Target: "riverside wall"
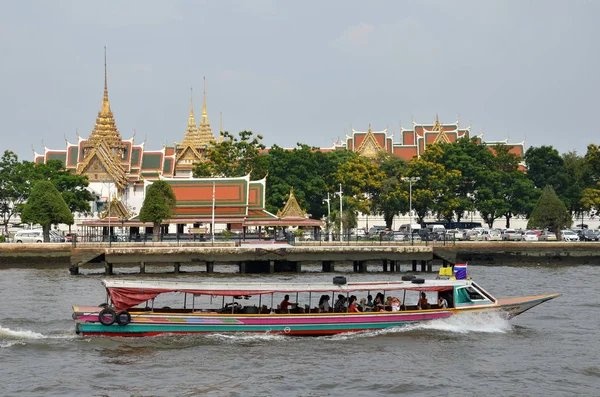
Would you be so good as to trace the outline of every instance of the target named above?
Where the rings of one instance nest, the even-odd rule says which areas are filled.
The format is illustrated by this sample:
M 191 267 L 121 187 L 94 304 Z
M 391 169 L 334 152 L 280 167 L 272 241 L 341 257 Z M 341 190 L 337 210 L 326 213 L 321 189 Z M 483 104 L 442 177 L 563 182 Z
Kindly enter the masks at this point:
M 102 261 L 113 263 L 135 263 L 150 259 L 150 262 L 179 262 L 224 261 L 229 262 L 261 260 L 320 261 L 370 261 L 395 260 L 406 263 L 413 261 L 428 261 L 438 259 L 444 259 L 451 263 L 468 263 L 474 265 L 557 265 L 600 264 L 600 242 L 464 242 L 448 243 L 444 246 L 438 243 L 426 245 L 422 244 L 413 246 L 395 243 L 370 246 L 361 241 L 361 245 L 329 245 L 299 244 L 295 246 L 280 246 L 276 244 L 261 248 L 244 246 L 237 247 L 232 243 L 223 243 L 216 245 L 198 243 L 184 246 L 174 243 L 147 243 L 143 246 L 130 243 L 106 244 L 72 245 L 68 243 L 26 244 L 0 244 L 0 268 L 37 267 L 69 267 L 75 264 L 83 264 L 102 254 Z

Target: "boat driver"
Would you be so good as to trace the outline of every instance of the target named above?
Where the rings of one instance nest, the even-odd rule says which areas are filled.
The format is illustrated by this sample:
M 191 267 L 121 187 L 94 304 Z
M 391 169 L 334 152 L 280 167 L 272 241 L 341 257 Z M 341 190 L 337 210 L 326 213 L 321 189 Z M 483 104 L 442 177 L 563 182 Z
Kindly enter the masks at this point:
M 290 306 L 294 307 L 297 306 L 297 303 L 293 303 L 289 302 L 290 297 L 286 294 L 284 297 L 283 301 L 280 304 L 280 308 L 282 311 L 283 312 L 287 312 Z

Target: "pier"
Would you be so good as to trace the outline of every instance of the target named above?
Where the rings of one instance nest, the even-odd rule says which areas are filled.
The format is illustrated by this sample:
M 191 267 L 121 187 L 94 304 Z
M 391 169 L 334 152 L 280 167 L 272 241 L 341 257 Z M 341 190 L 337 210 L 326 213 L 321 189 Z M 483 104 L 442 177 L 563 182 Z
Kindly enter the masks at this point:
M 80 247 L 72 249 L 70 272 L 78 275 L 80 268 L 95 268 L 103 266 L 107 275 L 113 274 L 116 268 L 125 267 L 130 268 L 134 267 L 139 268 L 139 273 L 146 273 L 148 265 L 171 268 L 174 273 L 181 273 L 186 266 L 200 266 L 208 273 L 219 272 L 218 267 L 235 265 L 238 273 L 253 273 L 302 272 L 302 264 L 319 264 L 322 272 L 334 272 L 337 265 L 351 263 L 354 272 L 362 273 L 376 269 L 385 272 L 399 272 L 403 266 L 405 270 L 420 271 L 433 271 L 433 259 L 440 259 L 442 264 L 447 264 L 449 258 L 435 255 L 432 247 L 403 245 L 395 246 L 293 246 L 285 244 L 266 244 L 257 246 L 142 246 Z
M 253 244 L 243 245 L 227 243 L 207 243 L 185 244 L 167 243 L 120 243 L 110 246 L 106 244 L 80 244 L 76 246 L 66 243 L 22 244 L 0 244 L 0 268 L 34 268 L 62 267 L 74 274 L 90 269 L 103 269 L 106 274 L 112 274 L 122 268 L 135 269 L 141 274 L 149 271 L 170 272 L 221 272 L 228 266 L 227 270 L 242 273 L 267 273 L 292 272 L 313 271 L 333 272 L 350 268 L 355 272 L 396 272 L 400 271 L 423 272 L 437 272 L 440 266 L 462 263 L 487 266 L 502 265 L 570 265 L 589 264 L 600 265 L 600 242 L 458 242 L 444 246 L 439 244 L 426 246 L 422 244 L 412 246 L 406 244 L 362 245 L 319 245 Z

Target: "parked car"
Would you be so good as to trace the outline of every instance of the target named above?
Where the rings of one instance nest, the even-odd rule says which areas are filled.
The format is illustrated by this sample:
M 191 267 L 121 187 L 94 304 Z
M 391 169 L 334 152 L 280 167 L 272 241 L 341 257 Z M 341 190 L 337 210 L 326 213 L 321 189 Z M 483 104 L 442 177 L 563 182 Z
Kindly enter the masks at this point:
M 579 236 L 574 232 L 570 230 L 561 230 L 561 237 L 563 241 L 579 241 Z
M 538 235 L 537 231 L 531 230 L 527 230 L 523 235 L 523 240 L 526 241 L 538 241 Z
M 481 241 L 482 239 L 482 232 L 486 229 L 480 228 L 475 228 L 468 230 L 466 234 L 466 240 L 473 241 Z
M 597 233 L 591 230 L 588 229 L 584 229 L 580 231 L 579 236 L 580 240 L 583 241 L 599 241 L 600 239 L 600 238 Z
M 502 240 L 505 241 L 522 241 L 523 237 L 522 233 L 517 231 L 514 229 L 506 229 L 502 234 Z
M 43 234 L 42 230 L 18 230 L 13 237 L 13 241 L 17 243 L 42 243 L 44 238 L 43 239 Z
M 447 241 L 460 240 L 464 240 L 466 239 L 466 235 L 465 231 L 457 229 L 450 229 L 445 232 L 445 238 Z
M 406 233 L 400 232 L 387 232 L 382 238 L 382 239 L 390 241 L 406 241 L 408 236 Z
M 386 226 L 371 226 L 373 227 L 369 228 L 368 234 L 369 238 L 379 237 L 379 235 L 387 229 Z
M 487 230 L 482 231 L 482 240 L 487 241 L 500 241 L 502 240 L 502 236 L 499 230 L 495 229 L 491 229 Z
M 539 241 L 556 241 L 557 239 L 556 234 L 553 232 L 551 232 L 546 230 L 542 232 L 538 238 Z

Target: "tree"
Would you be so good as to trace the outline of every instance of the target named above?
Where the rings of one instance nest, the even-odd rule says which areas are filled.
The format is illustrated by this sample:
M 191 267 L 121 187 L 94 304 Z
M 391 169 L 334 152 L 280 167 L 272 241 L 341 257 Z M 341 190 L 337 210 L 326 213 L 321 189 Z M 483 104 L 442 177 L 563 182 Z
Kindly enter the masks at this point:
M 139 219 L 143 222 L 153 222 L 153 241 L 158 241 L 159 238 L 160 226 L 163 220 L 171 218 L 173 215 L 176 204 L 176 197 L 170 185 L 164 181 L 160 180 L 155 182 L 148 188 L 145 199 L 139 214 Z
M 420 179 L 417 183 L 413 184 L 412 193 L 412 206 L 418 217 L 418 223 L 422 223 L 429 212 L 437 212 L 438 217 L 451 218 L 454 211 L 458 208 L 459 204 L 456 198 L 456 190 L 462 180 L 461 172 L 457 170 L 448 170 L 440 162 L 443 152 L 441 145 L 434 144 L 427 147 L 427 151 L 419 158 L 415 158 L 409 162 L 409 166 L 406 177 L 419 177 Z M 409 199 L 409 183 L 405 182 L 403 185 L 406 199 Z
M 251 172 L 258 178 L 263 178 L 267 172 L 267 161 L 265 157 L 261 155 L 261 151 L 265 149 L 265 145 L 261 142 L 263 138 L 262 135 L 255 135 L 250 131 L 242 131 L 236 137 L 228 132 L 223 132 L 223 141 L 218 143 L 213 141 L 212 146 L 207 149 L 206 156 L 206 161 L 198 164 L 194 171 L 194 176 L 199 177 L 237 177 L 246 175 Z
M 560 230 L 571 226 L 572 222 L 572 218 L 570 213 L 567 209 L 565 205 L 556 194 L 553 188 L 549 185 L 544 188 L 544 189 L 533 210 L 528 222 L 527 227 L 531 229 L 536 228 L 542 229 L 547 228 L 554 231 L 557 235 L 557 239 L 561 239 Z
M 380 192 L 385 175 L 376 162 L 370 159 L 360 156 L 356 156 L 348 161 L 340 165 L 337 171 L 337 182 L 341 184 L 346 200 L 348 210 L 357 211 L 363 213 L 370 213 L 373 206 L 372 198 Z
M 409 204 L 400 178 L 407 172 L 407 163 L 402 159 L 387 153 L 380 153 L 376 160 L 379 165 L 380 170 L 384 173 L 385 177 L 381 185 L 381 189 L 373 194 L 371 198 L 373 203 L 372 212 L 383 215 L 387 228 L 391 229 L 393 222 L 393 218 L 400 212 L 407 212 L 409 208 Z
M 21 214 L 21 218 L 23 222 L 40 224 L 43 229 L 44 241 L 49 243 L 50 239 L 49 233 L 51 225 L 60 223 L 73 224 L 73 216 L 64 200 L 54 185 L 49 181 L 39 181 L 33 187 Z
M 459 170 L 463 179 L 455 186 L 454 194 L 454 198 L 456 205 L 454 205 L 454 218 L 459 222 L 467 211 L 473 211 L 475 208 L 475 192 L 480 187 L 484 187 L 488 179 L 489 172 L 494 170 L 494 154 L 489 147 L 483 144 L 476 138 L 462 138 L 452 143 L 439 145 L 442 150 L 442 152 L 437 161 L 445 167 L 447 171 Z
M 35 166 L 36 178 L 40 180 L 51 180 L 60 193 L 70 209 L 71 213 L 79 213 L 87 215 L 91 213 L 91 208 L 90 203 L 94 198 L 88 189 L 89 183 L 87 176 L 75 174 L 65 169 L 63 161 L 55 160 L 50 160 L 45 164 L 39 164 Z M 71 226 L 69 224 L 69 232 Z
M 556 149 L 551 146 L 543 146 L 539 147 L 532 147 L 527 150 L 525 154 L 525 159 L 527 170 L 527 176 L 534 183 L 536 187 L 541 189 L 547 185 L 552 186 L 558 196 L 564 201 L 564 191 L 567 187 L 569 183 L 569 179 L 564 166 L 564 161 Z
M 325 174 L 327 170 L 325 157 L 330 153 L 322 153 L 316 148 L 301 144 L 292 150 L 287 150 L 274 145 L 267 154 L 263 155 L 267 160 L 268 166 L 267 202 L 266 209 L 271 212 L 275 213 L 282 208 L 282 204 L 287 198 L 292 187 L 298 201 L 312 217 L 318 219 L 327 214 L 323 199 L 327 191 L 327 185 L 325 179 Z

